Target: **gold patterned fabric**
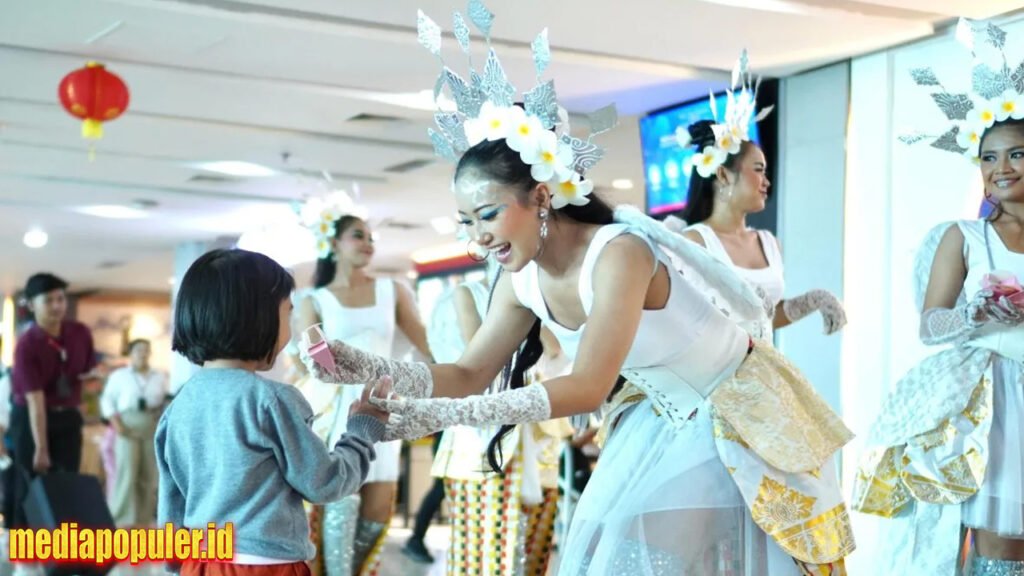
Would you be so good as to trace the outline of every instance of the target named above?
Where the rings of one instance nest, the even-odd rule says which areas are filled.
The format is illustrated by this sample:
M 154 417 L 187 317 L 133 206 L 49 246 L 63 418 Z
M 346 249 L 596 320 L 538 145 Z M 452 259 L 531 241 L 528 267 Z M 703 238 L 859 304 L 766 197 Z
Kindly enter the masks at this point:
M 743 441 L 769 464 L 782 471 L 796 473 L 816 470 L 852 438 L 853 434 L 794 366 L 768 343 L 758 342 L 733 377 L 720 384 L 708 397 L 719 418 L 727 422 Z
M 853 497 L 853 506 L 855 510 L 888 518 L 892 518 L 903 511 L 912 499 L 931 504 L 950 505 L 961 504 L 976 493 L 984 480 L 988 459 L 988 437 L 992 422 L 993 394 L 990 379 L 982 375 L 970 396 L 966 407 L 950 416 L 935 428 L 912 437 L 903 445 L 871 448 L 863 454 L 856 476 Z
M 771 466 L 743 441 L 729 423 L 717 416 L 717 409 L 713 409 L 715 443 L 720 457 L 747 503 L 754 522 L 786 552 L 798 561 L 812 565 L 825 565 L 839 562 L 856 548 L 848 513 L 839 487 L 831 458 L 822 463 L 817 469 L 798 473 L 788 473 Z
M 832 461 L 834 455 L 853 435 L 794 366 L 767 343 L 758 343 L 734 376 L 721 384 L 698 410 L 710 409 L 716 448 L 720 458 L 743 496 L 755 523 L 798 563 L 806 574 L 845 575 L 843 559 L 855 549 L 855 540 Z M 645 398 L 639 388 L 627 382 L 605 408 L 605 420 L 598 438 L 606 437 L 621 412 Z

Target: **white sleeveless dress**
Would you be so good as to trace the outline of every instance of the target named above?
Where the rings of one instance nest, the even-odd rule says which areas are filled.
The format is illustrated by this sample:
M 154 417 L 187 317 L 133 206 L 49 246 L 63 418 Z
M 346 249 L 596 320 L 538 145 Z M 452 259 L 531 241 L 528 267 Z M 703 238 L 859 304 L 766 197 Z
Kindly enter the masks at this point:
M 967 526 L 993 532 L 1010 538 L 1024 539 L 1024 420 L 1024 363 L 996 355 L 991 368 L 993 399 L 992 425 L 989 434 L 989 459 L 984 481 L 975 496 L 963 504 L 963 523 Z M 968 301 L 980 290 L 983 276 L 993 270 L 1011 272 L 1024 281 L 1024 254 L 1011 252 L 992 227 L 982 219 L 957 222 L 965 238 L 965 260 L 968 266 L 968 274 L 964 283 L 964 292 Z
M 717 234 L 707 224 L 699 223 L 686 228 L 696 232 L 700 235 L 707 250 L 718 259 L 732 267 L 734 271 L 762 294 L 772 311 L 783 299 L 785 287 L 783 261 L 777 240 L 768 230 L 756 230 L 762 250 L 768 263 L 768 267 L 755 269 L 739 267 L 735 265 Z M 773 335 L 773 329 L 770 318 L 766 321 L 749 326 L 742 324 L 754 338 L 771 342 Z
M 375 279 L 375 300 L 373 306 L 353 308 L 343 306 L 327 288 L 319 288 L 310 293 L 322 322 L 322 328 L 327 339 L 342 341 L 351 346 L 370 353 L 387 357 L 392 355 L 396 326 L 396 299 L 394 282 L 389 279 Z M 364 386 L 326 384 L 313 380 L 302 387 L 302 391 L 311 405 L 316 416 L 313 428 L 331 447 L 347 429 L 347 421 L 350 406 L 361 398 Z M 398 479 L 401 441 L 381 442 L 375 445 L 376 457 L 370 468 L 366 482 L 393 482 Z
M 682 426 L 674 425 L 649 394 L 638 393 L 636 401 L 609 419 L 616 421 L 604 446 L 598 465 L 574 513 L 567 539 L 560 549 L 559 576 L 597 575 L 698 576 L 796 576 L 802 573 L 791 557 L 754 522 L 738 485 L 742 481 L 737 470 L 725 464 L 717 439 L 723 437 L 713 424 L 711 404 L 705 400 Z M 623 373 L 652 369 L 677 375 L 679 387 L 701 379 L 695 374 L 709 371 L 731 373 L 748 348 L 749 336 L 712 306 L 703 295 L 682 278 L 665 255 L 643 235 L 623 224 L 610 224 L 597 231 L 586 253 L 579 277 L 579 296 L 588 316 L 593 304 L 592 271 L 605 244 L 622 234 L 633 234 L 645 240 L 670 273 L 671 291 L 666 307 L 644 311 L 632 346 L 623 365 Z M 538 267 L 532 262 L 511 277 L 517 301 L 534 312 L 556 336 L 568 357 L 576 359 L 585 324 L 575 331 L 560 325 L 551 317 L 540 289 Z M 837 496 L 833 471 L 827 463 L 819 472 Z

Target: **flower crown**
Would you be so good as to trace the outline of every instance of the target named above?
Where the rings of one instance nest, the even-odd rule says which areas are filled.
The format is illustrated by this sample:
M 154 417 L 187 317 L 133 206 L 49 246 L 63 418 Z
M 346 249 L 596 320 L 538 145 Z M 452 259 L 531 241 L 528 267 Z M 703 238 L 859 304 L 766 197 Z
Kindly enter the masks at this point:
M 760 122 L 770 114 L 774 106 L 763 109 L 755 115 L 756 99 L 761 80 L 760 75 L 754 80 L 749 71 L 748 51 L 743 50 L 732 71 L 731 88 L 726 93 L 726 109 L 720 121 L 715 94 L 710 94 L 710 106 L 715 123 L 711 126 L 716 142 L 705 147 L 692 157 L 691 164 L 703 178 L 709 178 L 724 164 L 729 155 L 738 153 L 743 142 L 749 141 L 749 127 L 751 123 Z M 692 144 L 691 136 L 685 127 L 679 127 L 676 135 L 680 146 L 686 148 Z
M 915 133 L 900 136 L 899 141 L 910 145 L 929 140 L 931 147 L 963 156 L 976 163 L 979 155 L 981 138 L 984 132 L 998 122 L 1024 119 L 1024 61 L 1011 71 L 1004 49 L 1007 33 L 993 23 L 980 23 L 961 18 L 957 25 L 956 40 L 971 52 L 975 60 L 972 70 L 972 93 L 951 93 L 943 86 L 931 67 L 911 69 L 911 76 L 917 85 L 933 89 L 932 99 L 951 123 L 940 135 Z M 982 52 L 998 52 L 995 64 L 984 62 Z
M 439 109 L 434 115 L 436 129 L 427 130 L 436 154 L 454 163 L 466 150 L 484 141 L 503 140 L 531 169 L 531 175 L 538 182 L 551 184 L 553 209 L 559 209 L 568 204 L 586 205 L 594 185 L 582 175 L 603 157 L 605 151 L 591 141 L 593 137 L 614 127 L 618 121 L 615 106 L 608 106 L 589 115 L 590 134 L 586 141 L 569 134 L 568 112 L 557 102 L 553 80 L 544 81 L 540 78 L 550 62 L 550 50 L 546 28 L 533 41 L 532 48 L 537 84 L 522 95 L 522 107 L 515 104 L 516 90 L 508 79 L 491 44 L 490 31 L 494 16 L 480 0 L 470 0 L 467 10 L 469 19 L 484 38 L 489 49 L 482 72 L 473 69 L 470 51 L 470 32 L 462 13 L 454 12 L 453 34 L 461 50 L 469 59 L 470 74 L 468 82 L 446 65 L 441 54 L 441 28 L 420 10 L 417 25 L 419 42 L 441 61 L 442 69 L 434 88 L 435 103 L 446 86 L 456 105 L 454 112 Z
M 312 232 L 316 241 L 318 257 L 322 259 L 332 257 L 331 240 L 337 235 L 335 226 L 338 220 L 345 216 L 354 216 L 364 220 L 368 217 L 365 208 L 356 204 L 346 192 L 339 190 L 322 197 L 312 197 L 308 199 L 298 212 L 302 224 Z

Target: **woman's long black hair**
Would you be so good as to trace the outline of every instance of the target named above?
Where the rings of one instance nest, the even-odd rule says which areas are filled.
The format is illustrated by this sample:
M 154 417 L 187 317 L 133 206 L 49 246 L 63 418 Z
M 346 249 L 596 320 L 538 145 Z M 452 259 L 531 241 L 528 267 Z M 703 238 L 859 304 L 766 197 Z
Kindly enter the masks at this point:
M 522 161 L 518 152 L 514 151 L 502 140 L 482 142 L 472 147 L 461 158 L 455 170 L 455 180 L 470 172 L 482 178 L 515 189 L 520 205 L 529 206 L 530 194 L 539 183 L 532 178 L 530 166 Z M 543 348 L 540 337 L 541 323 L 538 318 L 532 326 L 520 348 L 502 371 L 502 389 L 516 389 L 525 386 L 525 374 L 541 357 Z M 550 212 L 553 219 L 566 218 L 583 223 L 603 225 L 613 223 L 613 209 L 596 195 L 591 195 L 589 203 L 583 206 L 570 204 L 557 211 Z M 488 444 L 487 453 L 488 463 L 495 472 L 502 473 L 504 466 L 501 450 L 501 440 L 516 426 L 503 424 Z M 497 284 L 497 278 L 491 284 L 491 299 Z
M 708 178 L 701 176 L 694 166 L 691 170 L 687 196 L 687 204 L 677 215 L 691 225 L 705 221 L 712 215 L 715 199 L 715 184 L 717 177 L 713 172 Z M 715 146 L 716 139 L 712 127 L 714 123 L 708 120 L 702 120 L 691 125 L 687 128 L 691 138 L 692 145 L 700 152 L 707 146 Z M 738 153 L 728 155 L 723 165 L 731 171 L 736 171 L 736 166 L 739 161 L 754 144 L 744 140 Z
M 337 256 L 332 252 L 325 257 L 317 258 L 314 276 L 314 287 L 319 288 L 327 286 L 334 280 L 337 270 Z M 349 227 L 363 220 L 353 215 L 345 215 L 335 221 L 334 226 L 335 233 L 333 238 L 340 238 Z

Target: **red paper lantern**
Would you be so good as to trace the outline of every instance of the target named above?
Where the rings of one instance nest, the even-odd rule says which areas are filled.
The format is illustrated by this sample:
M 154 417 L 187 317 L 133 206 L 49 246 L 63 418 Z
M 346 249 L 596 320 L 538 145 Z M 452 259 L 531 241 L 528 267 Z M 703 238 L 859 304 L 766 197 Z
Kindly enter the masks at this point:
M 60 84 L 58 93 L 62 105 L 68 113 L 83 120 L 82 129 L 82 137 L 89 139 L 100 139 L 103 135 L 102 123 L 116 119 L 127 109 L 129 102 L 129 89 L 120 77 L 106 70 L 104 66 L 96 62 L 88 62 L 85 67 L 74 71 L 65 76 Z

